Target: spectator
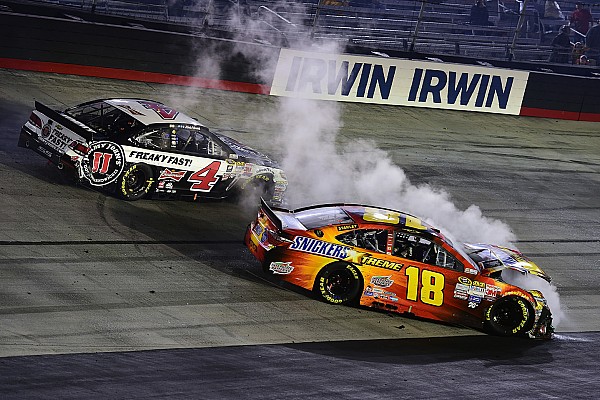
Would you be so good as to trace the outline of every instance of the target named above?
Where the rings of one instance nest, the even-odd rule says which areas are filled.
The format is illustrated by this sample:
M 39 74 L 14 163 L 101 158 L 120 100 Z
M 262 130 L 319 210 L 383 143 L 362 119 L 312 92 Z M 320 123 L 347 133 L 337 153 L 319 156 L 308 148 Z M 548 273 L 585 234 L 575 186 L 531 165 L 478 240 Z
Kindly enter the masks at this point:
M 493 25 L 489 20 L 489 13 L 487 7 L 484 2 L 484 0 L 477 0 L 475 4 L 471 7 L 470 16 L 470 24 L 478 26 L 488 26 Z
M 549 59 L 549 62 L 562 63 L 569 63 L 572 51 L 572 44 L 570 40 L 570 27 L 567 25 L 565 25 L 560 28 L 559 34 L 553 39 L 552 44 L 552 52 Z
M 596 64 L 600 59 L 600 18 L 596 24 L 590 28 L 586 35 L 585 42 L 586 51 L 585 54 L 588 58 L 596 60 Z
M 575 11 L 571 15 L 570 20 L 571 26 L 578 32 L 585 36 L 590 28 L 590 24 L 593 22 L 593 18 L 590 12 L 583 3 L 577 1 Z
M 573 46 L 571 59 L 573 64 L 578 64 L 578 62 L 585 51 L 585 45 L 581 42 L 577 41 L 579 42 L 574 43 Z

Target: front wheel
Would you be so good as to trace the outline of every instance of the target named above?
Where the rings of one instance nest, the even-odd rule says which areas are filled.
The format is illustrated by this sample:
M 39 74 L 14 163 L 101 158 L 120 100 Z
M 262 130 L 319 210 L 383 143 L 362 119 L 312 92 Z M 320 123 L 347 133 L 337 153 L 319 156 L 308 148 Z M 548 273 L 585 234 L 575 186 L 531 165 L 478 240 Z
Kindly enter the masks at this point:
M 264 198 L 265 200 L 270 201 L 274 194 L 274 183 L 272 174 L 262 174 L 262 173 L 254 176 L 244 185 L 243 190 L 243 196 L 247 199 L 249 199 L 255 203 L 259 201 L 260 198 Z
M 503 336 L 524 336 L 528 331 L 532 329 L 534 321 L 534 316 L 532 308 L 524 298 L 514 296 L 510 296 L 499 299 L 486 310 L 484 326 L 487 332 L 493 334 Z
M 145 164 L 133 164 L 119 177 L 117 192 L 123 198 L 130 201 L 138 200 L 146 196 L 150 191 L 154 183 L 154 174 L 151 167 Z
M 314 289 L 324 301 L 333 304 L 348 304 L 353 305 L 357 303 L 362 289 L 362 279 L 359 271 L 352 265 L 344 263 L 334 263 L 322 269 L 318 274 L 315 282 Z

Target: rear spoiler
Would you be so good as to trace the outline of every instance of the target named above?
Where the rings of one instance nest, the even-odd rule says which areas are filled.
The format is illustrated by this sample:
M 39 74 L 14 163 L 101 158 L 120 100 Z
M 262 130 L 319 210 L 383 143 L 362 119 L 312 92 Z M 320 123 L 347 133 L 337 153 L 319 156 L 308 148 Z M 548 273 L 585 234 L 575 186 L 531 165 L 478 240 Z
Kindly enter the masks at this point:
M 94 130 L 82 123 L 72 118 L 60 113 L 37 101 L 35 101 L 35 109 L 41 112 L 47 116 L 51 119 L 86 139 L 86 140 L 91 141 L 93 138 L 93 134 L 96 133 Z
M 283 231 L 283 224 L 280 218 L 276 215 L 274 211 L 276 211 L 291 212 L 291 211 L 283 208 L 273 207 L 269 206 L 267 202 L 261 197 L 261 208 L 273 223 L 275 224 L 279 231 Z

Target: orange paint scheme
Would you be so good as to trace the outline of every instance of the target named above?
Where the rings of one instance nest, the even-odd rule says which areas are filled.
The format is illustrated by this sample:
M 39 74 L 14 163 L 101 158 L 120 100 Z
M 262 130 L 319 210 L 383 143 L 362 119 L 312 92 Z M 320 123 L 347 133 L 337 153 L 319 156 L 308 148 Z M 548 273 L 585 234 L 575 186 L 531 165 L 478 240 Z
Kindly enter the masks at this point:
M 514 334 L 536 337 L 549 337 L 552 331 L 550 314 L 541 293 L 528 291 L 501 281 L 490 275 L 491 268 L 486 268 L 485 259 L 478 265 L 464 250 L 458 250 L 437 230 L 413 216 L 386 209 L 355 205 L 330 205 L 310 207 L 293 211 L 270 208 L 263 203 L 256 220 L 251 223 L 246 233 L 245 243 L 255 257 L 261 262 L 266 273 L 320 295 L 327 302 L 337 304 L 351 304 L 382 309 L 428 319 L 447 322 L 507 335 Z M 502 254 L 508 264 L 510 261 L 500 247 L 482 245 L 472 250 L 477 254 L 488 252 Z M 520 260 L 530 261 L 521 256 Z

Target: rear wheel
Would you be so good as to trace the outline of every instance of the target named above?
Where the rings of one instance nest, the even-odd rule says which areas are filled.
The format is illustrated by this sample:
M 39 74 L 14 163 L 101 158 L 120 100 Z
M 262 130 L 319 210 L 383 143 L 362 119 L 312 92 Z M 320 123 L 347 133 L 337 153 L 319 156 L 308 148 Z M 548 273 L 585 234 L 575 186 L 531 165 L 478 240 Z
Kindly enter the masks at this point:
M 532 308 L 524 298 L 513 296 L 509 296 L 498 300 L 487 309 L 485 316 L 485 328 L 488 333 L 503 336 L 523 336 L 532 328 L 534 321 L 534 314 Z
M 344 263 L 334 263 L 322 269 L 317 276 L 314 287 L 315 292 L 326 302 L 333 304 L 350 304 L 352 305 L 357 303 L 362 289 L 362 278 L 359 271 L 353 265 Z
M 150 191 L 154 183 L 154 174 L 151 167 L 145 164 L 134 164 L 127 169 L 119 178 L 117 192 L 123 198 L 130 201 L 138 200 L 146 196 Z

